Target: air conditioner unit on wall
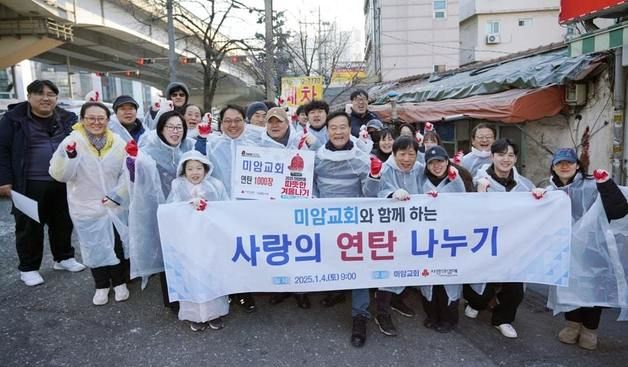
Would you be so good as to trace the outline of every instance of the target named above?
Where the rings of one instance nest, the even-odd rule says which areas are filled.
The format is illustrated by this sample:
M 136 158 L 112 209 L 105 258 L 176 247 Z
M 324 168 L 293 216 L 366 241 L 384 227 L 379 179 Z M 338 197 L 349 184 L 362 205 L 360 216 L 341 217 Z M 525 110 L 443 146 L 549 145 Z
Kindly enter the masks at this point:
M 568 105 L 575 106 L 581 106 L 586 104 L 587 91 L 586 87 L 587 85 L 583 83 L 571 83 L 566 86 L 565 101 Z
M 501 39 L 500 34 L 496 33 L 490 33 L 486 35 L 486 44 L 497 44 L 501 43 Z

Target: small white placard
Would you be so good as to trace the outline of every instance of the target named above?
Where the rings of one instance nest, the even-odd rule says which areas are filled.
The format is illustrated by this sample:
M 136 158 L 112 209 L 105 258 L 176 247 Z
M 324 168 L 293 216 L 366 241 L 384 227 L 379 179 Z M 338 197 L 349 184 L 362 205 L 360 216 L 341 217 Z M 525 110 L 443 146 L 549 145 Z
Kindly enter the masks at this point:
M 11 193 L 11 197 L 16 208 L 26 215 L 39 223 L 40 223 L 38 212 L 38 205 L 37 201 L 31 199 L 17 192 L 12 190 Z

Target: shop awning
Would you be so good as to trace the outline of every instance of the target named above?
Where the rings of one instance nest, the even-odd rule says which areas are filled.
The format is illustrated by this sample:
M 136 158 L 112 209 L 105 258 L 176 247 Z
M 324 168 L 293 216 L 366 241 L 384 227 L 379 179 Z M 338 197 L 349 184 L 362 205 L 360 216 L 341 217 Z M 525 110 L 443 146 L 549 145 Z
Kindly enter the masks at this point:
M 418 103 L 405 103 L 397 105 L 397 112 L 400 119 L 406 122 L 438 121 L 449 116 L 462 115 L 469 118 L 486 120 L 507 123 L 518 123 L 536 120 L 557 115 L 565 107 L 564 86 L 551 85 L 546 87 L 531 89 L 512 89 L 502 92 L 486 95 L 478 95 L 460 99 L 451 99 L 439 101 L 430 101 Z M 379 115 L 382 120 L 390 122 L 392 112 L 390 103 L 383 105 L 372 105 L 368 108 Z
M 603 51 L 621 47 L 628 44 L 628 21 L 624 21 L 623 23 L 612 26 L 608 28 L 586 34 L 568 41 L 569 51 L 569 57 L 575 57 L 590 53 Z

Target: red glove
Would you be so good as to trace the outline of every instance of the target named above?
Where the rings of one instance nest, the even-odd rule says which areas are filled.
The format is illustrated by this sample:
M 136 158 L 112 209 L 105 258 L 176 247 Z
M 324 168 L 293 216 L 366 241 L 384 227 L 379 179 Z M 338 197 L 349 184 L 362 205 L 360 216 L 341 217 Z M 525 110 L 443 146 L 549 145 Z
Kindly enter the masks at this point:
M 207 112 L 202 119 L 203 124 L 204 123 L 209 123 L 210 125 L 213 119 L 211 113 Z
M 609 175 L 607 171 L 605 170 L 600 169 L 596 169 L 595 171 L 594 169 L 593 175 L 597 183 L 601 183 L 605 182 L 609 179 Z
M 197 199 L 193 199 L 191 203 L 195 207 L 197 211 L 203 211 L 205 210 L 207 206 L 207 202 L 205 199 L 201 198 L 195 198 Z
M 463 156 L 464 156 L 464 152 L 461 150 L 460 150 L 454 155 L 453 160 L 453 162 L 456 164 L 461 164 Z
M 454 181 L 458 176 L 459 172 L 458 171 L 455 167 L 451 166 L 450 166 L 448 170 L 448 178 L 450 181 Z
M 210 123 L 204 123 L 206 122 L 198 124 L 197 128 L 199 133 L 199 136 L 203 138 L 207 138 L 208 135 L 212 133 L 212 128 Z
M 434 129 L 434 127 L 432 123 L 428 122 L 426 122 L 424 126 L 424 133 L 428 131 L 433 131 Z
M 375 157 L 371 157 L 370 160 L 371 161 L 370 166 L 370 175 L 373 177 L 379 177 L 382 167 L 382 161 Z
M 543 198 L 545 193 L 546 193 L 546 190 L 541 188 L 536 188 L 532 190 L 532 194 L 535 199 L 538 200 L 542 199 Z
M 70 142 L 65 148 L 66 153 L 70 159 L 74 158 L 77 156 L 76 147 L 76 142 Z
M 438 192 L 435 190 L 431 190 L 428 192 L 426 193 L 434 198 L 436 198 L 438 196 Z
M 125 149 L 126 153 L 131 157 L 135 158 L 137 156 L 138 152 L 138 147 L 136 142 L 132 139 L 126 144 Z

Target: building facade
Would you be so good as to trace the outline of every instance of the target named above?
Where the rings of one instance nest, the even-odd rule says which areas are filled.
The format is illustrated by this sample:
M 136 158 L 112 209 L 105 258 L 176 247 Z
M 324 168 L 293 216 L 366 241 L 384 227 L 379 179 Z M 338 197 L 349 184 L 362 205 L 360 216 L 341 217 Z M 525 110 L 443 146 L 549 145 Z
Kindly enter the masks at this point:
M 412 75 L 449 70 L 459 66 L 459 0 L 364 0 L 365 24 L 365 60 L 369 77 L 374 81 L 389 81 Z
M 512 53 L 518 52 L 544 45 L 563 41 L 568 32 L 568 27 L 562 27 L 557 21 L 560 9 L 560 0 L 460 0 L 460 65 L 489 60 Z

